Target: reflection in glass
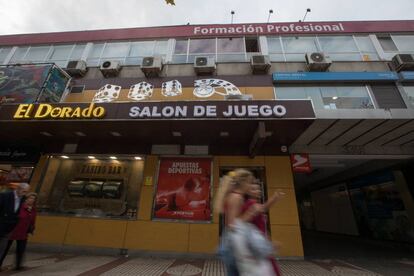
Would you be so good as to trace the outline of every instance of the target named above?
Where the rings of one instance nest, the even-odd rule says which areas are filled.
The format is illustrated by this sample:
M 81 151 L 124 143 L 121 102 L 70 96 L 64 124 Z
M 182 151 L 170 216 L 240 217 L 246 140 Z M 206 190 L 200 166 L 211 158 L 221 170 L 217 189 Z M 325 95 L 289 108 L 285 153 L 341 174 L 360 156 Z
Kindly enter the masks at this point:
M 118 58 L 123 60 L 123 59 L 127 54 L 129 50 L 129 46 L 130 46 L 128 42 L 122 42 L 120 43 L 106 43 L 106 45 L 102 54 L 101 58 Z
M 278 99 L 311 99 L 316 110 L 317 109 L 370 109 L 374 108 L 372 101 L 365 86 L 354 86 L 332 87 L 327 86 L 317 87 L 276 87 L 276 95 Z
M 216 51 L 216 40 L 214 39 L 191 39 L 190 42 L 189 51 L 190 55 L 192 53 L 215 53 Z
M 243 53 L 244 51 L 244 45 L 243 38 L 218 38 L 217 41 L 217 52 L 220 53 Z
M 396 45 L 400 51 L 409 52 L 414 52 L 414 36 L 412 35 L 393 35 L 392 38 Z
M 282 37 L 283 46 L 286 53 L 300 53 L 315 52 L 318 50 L 315 37 Z
M 354 40 L 352 36 L 320 36 L 318 38 L 323 51 L 329 53 L 341 53 L 358 52 L 358 49 Z
M 187 54 L 188 44 L 188 40 L 177 40 L 175 44 L 175 48 L 174 53 L 177 54 Z

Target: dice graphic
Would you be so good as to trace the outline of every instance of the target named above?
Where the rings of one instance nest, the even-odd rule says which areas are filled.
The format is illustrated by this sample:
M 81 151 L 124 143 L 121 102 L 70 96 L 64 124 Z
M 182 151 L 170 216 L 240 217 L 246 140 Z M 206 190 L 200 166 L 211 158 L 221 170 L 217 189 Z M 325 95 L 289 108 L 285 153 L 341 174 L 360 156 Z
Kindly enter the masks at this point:
M 140 101 L 152 97 L 153 93 L 153 85 L 149 83 L 145 82 L 141 82 L 131 86 L 128 94 L 128 98 L 135 101 Z
M 161 92 L 165 97 L 169 97 L 181 95 L 182 93 L 182 87 L 181 83 L 177 80 L 173 80 L 169 81 L 162 83 L 162 87 Z
M 119 96 L 121 91 L 121 86 L 106 84 L 106 85 L 100 88 L 94 96 L 92 102 L 98 103 L 111 102 L 115 101 Z

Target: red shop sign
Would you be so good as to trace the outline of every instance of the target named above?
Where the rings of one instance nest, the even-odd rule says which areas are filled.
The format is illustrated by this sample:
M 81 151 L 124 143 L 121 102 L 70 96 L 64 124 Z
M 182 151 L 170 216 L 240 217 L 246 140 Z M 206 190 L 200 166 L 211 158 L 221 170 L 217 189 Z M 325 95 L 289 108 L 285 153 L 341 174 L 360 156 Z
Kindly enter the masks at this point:
M 312 171 L 308 154 L 292 154 L 291 157 L 291 161 L 293 172 L 304 173 L 309 173 Z

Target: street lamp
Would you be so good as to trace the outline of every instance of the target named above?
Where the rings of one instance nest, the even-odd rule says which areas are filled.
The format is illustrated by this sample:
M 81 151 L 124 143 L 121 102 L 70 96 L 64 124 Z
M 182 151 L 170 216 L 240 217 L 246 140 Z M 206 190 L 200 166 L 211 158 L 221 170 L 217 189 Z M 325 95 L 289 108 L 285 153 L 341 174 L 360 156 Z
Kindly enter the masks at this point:
M 273 15 L 273 10 L 271 9 L 270 8 L 268 16 L 267 23 L 269 23 L 271 15 L 272 13 Z
M 307 14 L 311 12 L 311 9 L 309 8 L 307 8 L 306 12 L 303 18 L 302 22 L 304 22 L 306 18 Z M 301 22 L 300 20 L 299 22 Z

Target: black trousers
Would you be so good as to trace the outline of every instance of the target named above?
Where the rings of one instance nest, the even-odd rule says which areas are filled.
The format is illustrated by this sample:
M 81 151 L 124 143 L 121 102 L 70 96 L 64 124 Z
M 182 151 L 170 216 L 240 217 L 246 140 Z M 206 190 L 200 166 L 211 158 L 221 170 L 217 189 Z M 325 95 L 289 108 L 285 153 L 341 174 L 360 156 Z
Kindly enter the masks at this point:
M 16 262 L 15 266 L 16 268 L 20 268 L 21 267 L 27 243 L 27 240 L 16 240 Z M 9 240 L 7 245 L 6 249 L 1 257 L 0 262 L 0 268 L 13 242 L 13 240 Z

